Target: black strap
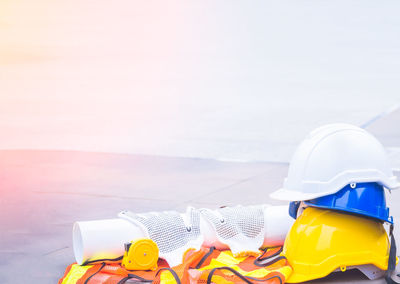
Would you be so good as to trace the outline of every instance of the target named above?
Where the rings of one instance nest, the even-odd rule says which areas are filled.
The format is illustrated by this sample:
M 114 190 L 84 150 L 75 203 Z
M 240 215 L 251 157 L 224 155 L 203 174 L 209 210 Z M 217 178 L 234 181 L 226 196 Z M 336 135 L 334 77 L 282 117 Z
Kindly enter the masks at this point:
M 262 254 L 254 260 L 254 265 L 258 266 L 259 267 L 265 267 L 277 262 L 283 259 L 287 259 L 283 256 L 280 256 L 280 252 L 281 253 L 283 248 L 281 246 L 280 249 L 278 251 L 269 256 L 265 257 L 264 256 L 271 247 L 266 247 L 268 248 L 265 248 Z
M 386 283 L 391 284 L 400 284 L 400 282 L 395 281 L 392 277 L 392 275 L 396 268 L 396 249 L 397 251 L 395 240 L 393 233 L 394 226 L 391 223 L 389 232 L 390 240 L 390 249 L 389 254 L 388 267 L 385 276 Z
M 85 284 L 87 284 L 91 278 L 102 270 L 106 264 L 106 263 L 103 262 L 101 266 L 98 270 L 99 271 L 97 271 L 86 279 L 84 283 Z
M 283 283 L 281 278 L 278 276 L 277 275 L 270 277 L 262 279 L 255 278 L 242 275 L 242 274 L 230 267 L 215 267 L 217 268 L 213 268 L 210 272 L 207 279 L 207 284 L 211 284 L 212 282 L 212 278 L 216 271 L 221 270 L 227 270 L 234 274 L 241 279 L 245 283 L 251 284 L 256 283 L 251 281 L 252 280 L 253 280 L 257 282 L 262 282 L 270 280 L 275 278 L 279 279 L 280 284 L 282 284 Z
M 128 277 L 126 277 L 120 280 L 117 284 L 122 284 L 126 282 L 126 281 L 130 279 L 129 275 Z
M 87 261 L 82 264 L 82 266 L 89 265 L 87 264 L 92 264 L 98 262 L 113 261 L 118 261 L 123 259 L 123 256 L 118 257 L 113 259 L 100 259 Z
M 195 269 L 197 269 L 201 268 L 201 266 L 213 252 L 215 249 L 215 247 L 210 247 L 209 251 L 205 254 L 196 266 Z
M 152 282 L 153 280 L 146 279 L 135 274 L 129 273 L 128 275 L 129 279 L 136 279 L 142 282 Z
M 154 281 L 152 280 L 146 279 L 134 274 L 128 274 L 128 276 L 120 280 L 117 284 L 122 284 L 129 280 L 133 279 L 137 279 L 138 280 L 134 282 L 143 283 L 150 283 Z
M 162 271 L 166 270 L 170 272 L 173 276 L 176 282 L 176 284 L 181 284 L 181 280 L 179 278 L 177 274 L 173 269 L 166 267 L 167 268 L 162 268 L 158 270 L 154 278 L 156 279 L 157 277 L 160 273 Z
M 134 274 L 128 274 L 128 276 L 120 280 L 117 284 L 122 284 L 129 280 L 136 279 L 138 283 L 153 283 L 160 273 L 161 271 L 166 270 L 170 272 L 173 276 L 176 282 L 176 284 L 181 284 L 181 281 L 176 273 L 173 269 L 169 268 L 165 267 L 167 268 L 162 268 L 158 270 L 154 277 L 154 280 L 152 280 L 146 279 Z
M 267 261 L 261 262 L 257 262 L 255 259 L 254 264 L 255 265 L 259 267 L 266 267 L 271 265 L 281 260 L 286 260 L 286 257 L 277 255 L 278 256 L 273 257 Z

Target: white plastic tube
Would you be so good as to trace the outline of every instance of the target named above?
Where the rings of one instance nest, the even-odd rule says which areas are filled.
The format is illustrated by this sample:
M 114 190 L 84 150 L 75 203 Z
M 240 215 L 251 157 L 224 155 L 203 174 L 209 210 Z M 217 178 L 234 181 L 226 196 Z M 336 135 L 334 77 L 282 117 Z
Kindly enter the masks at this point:
M 264 241 L 263 246 L 276 246 L 283 245 L 288 232 L 295 220 L 291 217 L 290 217 L 288 209 L 289 205 L 284 205 L 282 206 L 271 206 L 267 207 L 264 211 L 265 229 Z
M 79 265 L 91 260 L 106 259 L 113 259 L 122 256 L 124 253 L 124 244 L 138 238 L 144 238 L 145 234 L 141 229 L 130 222 L 117 217 L 116 219 L 109 219 L 92 221 L 76 222 L 73 227 L 73 246 L 75 258 Z

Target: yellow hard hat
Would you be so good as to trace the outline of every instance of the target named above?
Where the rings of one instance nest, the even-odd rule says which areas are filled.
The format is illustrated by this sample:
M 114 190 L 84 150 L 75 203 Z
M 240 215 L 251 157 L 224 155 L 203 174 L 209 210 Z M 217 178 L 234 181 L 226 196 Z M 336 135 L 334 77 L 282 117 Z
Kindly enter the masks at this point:
M 301 216 L 296 220 L 286 238 L 284 245 L 282 254 L 287 258 L 289 263 L 293 267 L 293 272 L 287 281 L 289 283 L 296 283 L 324 277 L 338 269 L 345 271 L 347 267 L 351 267 L 371 264 L 382 270 L 386 270 L 388 265 L 389 251 L 390 246 L 388 236 L 381 222 L 366 218 L 337 212 L 337 211 L 308 207 L 303 212 Z

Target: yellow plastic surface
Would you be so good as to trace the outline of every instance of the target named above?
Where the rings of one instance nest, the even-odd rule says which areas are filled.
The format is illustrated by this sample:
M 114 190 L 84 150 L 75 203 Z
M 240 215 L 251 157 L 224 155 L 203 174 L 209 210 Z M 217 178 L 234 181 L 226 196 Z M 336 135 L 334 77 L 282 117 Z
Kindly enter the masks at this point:
M 241 269 L 238 264 L 243 261 L 248 257 L 234 257 L 231 251 L 224 251 L 220 253 L 218 257 L 211 260 L 210 264 L 199 269 L 201 271 L 208 270 L 212 270 L 213 268 L 224 267 L 229 267 L 237 271 L 241 274 L 245 276 L 260 278 L 264 278 L 265 277 L 272 272 L 277 271 L 283 274 L 286 279 L 290 275 L 292 271 L 289 266 L 284 266 L 279 268 L 275 268 L 268 269 L 268 267 L 256 269 L 251 271 L 246 271 Z M 226 273 L 231 274 L 230 271 Z
M 294 271 L 287 280 L 288 283 L 296 283 L 324 277 L 339 268 L 368 264 L 372 264 L 383 270 L 387 269 L 389 250 L 389 240 L 382 223 L 366 218 L 353 215 L 345 214 L 330 210 L 325 210 L 309 207 L 303 211 L 301 216 L 296 220 L 286 238 L 282 253 L 288 260 Z
M 77 282 L 93 265 L 91 265 L 81 266 L 77 264 L 73 264 L 69 272 L 65 278 L 63 280 L 61 284 L 76 284 Z
M 132 241 L 128 251 L 125 252 L 122 262 L 122 266 L 129 270 L 157 270 L 157 264 L 159 256 L 159 251 L 156 243 L 150 239 L 137 239 L 139 240 Z

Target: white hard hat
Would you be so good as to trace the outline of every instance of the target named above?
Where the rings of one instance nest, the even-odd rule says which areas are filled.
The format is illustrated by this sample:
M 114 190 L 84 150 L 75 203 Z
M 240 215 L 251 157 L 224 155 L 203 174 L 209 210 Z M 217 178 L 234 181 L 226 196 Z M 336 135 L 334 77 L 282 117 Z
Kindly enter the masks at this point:
M 313 130 L 310 134 L 298 147 L 291 161 L 287 177 L 282 188 L 274 192 L 270 196 L 275 199 L 294 201 L 307 200 L 335 193 L 347 185 L 352 183 L 367 182 L 376 182 L 391 190 L 400 186 L 390 167 L 387 155 L 382 144 L 376 138 L 366 131 L 358 127 L 347 124 L 330 124 Z

